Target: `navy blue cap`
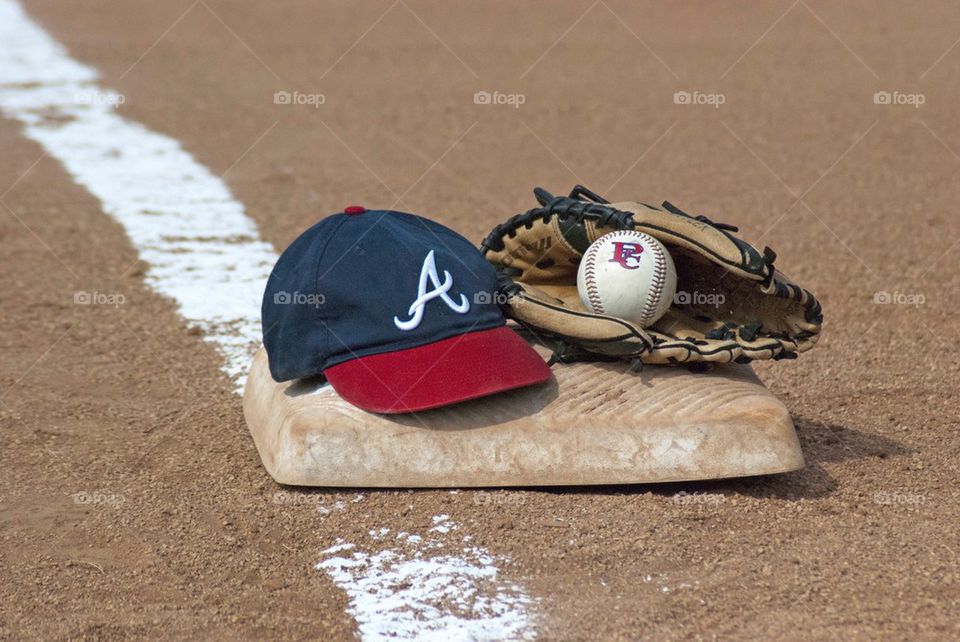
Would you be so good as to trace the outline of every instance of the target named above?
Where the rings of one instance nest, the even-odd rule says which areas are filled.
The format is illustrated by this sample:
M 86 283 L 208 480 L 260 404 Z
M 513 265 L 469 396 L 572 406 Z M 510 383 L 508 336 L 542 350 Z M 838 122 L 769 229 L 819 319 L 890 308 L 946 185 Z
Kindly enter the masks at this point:
M 263 335 L 273 379 L 283 381 L 324 374 L 340 395 L 358 406 L 378 412 L 405 412 L 434 407 L 546 380 L 550 372 L 541 358 L 509 327 L 495 301 L 497 288 L 495 270 L 468 240 L 446 227 L 423 217 L 392 211 L 369 211 L 354 205 L 317 223 L 294 241 L 279 258 L 268 281 L 262 305 Z

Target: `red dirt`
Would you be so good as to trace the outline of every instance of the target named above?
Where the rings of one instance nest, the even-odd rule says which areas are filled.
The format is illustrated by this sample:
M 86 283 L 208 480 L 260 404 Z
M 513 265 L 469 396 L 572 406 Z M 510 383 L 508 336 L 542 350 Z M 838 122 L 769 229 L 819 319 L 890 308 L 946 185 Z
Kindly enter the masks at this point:
M 540 631 L 549 639 L 863 638 L 958 638 L 957 485 L 957 269 L 960 131 L 956 120 L 959 8 L 955 4 L 691 3 L 637 6 L 631 3 L 378 3 L 132 2 L 116 4 L 30 0 L 25 7 L 76 58 L 99 69 L 104 83 L 126 95 L 122 115 L 175 138 L 228 183 L 278 251 L 315 220 L 348 204 L 404 209 L 432 216 L 478 242 L 493 224 L 532 205 L 535 184 L 562 193 L 578 181 L 614 200 L 670 200 L 685 209 L 739 225 L 748 240 L 777 249 L 779 266 L 823 300 L 827 326 L 818 348 L 794 362 L 762 364 L 756 370 L 794 415 L 809 466 L 778 477 L 656 487 L 508 491 L 503 502 L 478 501 L 475 492 L 374 492 L 349 511 L 322 516 L 308 505 L 273 502 L 277 487 L 262 469 L 216 352 L 183 327 L 171 303 L 147 289 L 135 252 L 117 224 L 10 120 L 0 120 L 0 188 L 11 211 L 0 207 L 0 292 L 4 323 L 0 369 L 0 556 L 0 635 L 6 638 L 245 637 L 348 639 L 355 630 L 344 595 L 314 564 L 321 548 L 383 526 L 398 530 L 446 511 L 469 528 L 477 544 L 515 560 L 510 572 L 542 599 Z M 123 292 L 127 303 L 117 308 L 71 304 L 75 290 Z M 273 103 L 274 91 L 296 91 L 325 95 L 321 108 Z M 475 105 L 472 94 L 481 90 L 524 94 L 522 106 Z M 874 91 L 924 94 L 923 106 L 874 105 Z M 724 94 L 722 106 L 675 105 L 676 91 Z M 876 292 L 924 295 L 921 305 L 874 304 Z M 678 491 L 711 493 L 715 502 L 677 503 Z M 76 493 L 98 493 L 99 503 L 76 504 Z M 331 502 L 356 495 L 324 492 Z

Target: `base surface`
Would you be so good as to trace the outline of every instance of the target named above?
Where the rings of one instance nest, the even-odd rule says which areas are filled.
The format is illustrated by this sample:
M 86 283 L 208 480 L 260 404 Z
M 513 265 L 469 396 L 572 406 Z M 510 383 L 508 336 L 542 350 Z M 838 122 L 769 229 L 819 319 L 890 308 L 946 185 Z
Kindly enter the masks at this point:
M 244 395 L 244 414 L 265 468 L 279 484 L 336 487 L 474 487 L 644 483 L 712 479 L 789 472 L 805 465 L 794 427 L 785 406 L 762 385 L 748 365 L 720 365 L 710 373 L 696 374 L 680 368 L 650 367 L 635 375 L 620 363 L 581 363 L 555 366 L 549 383 L 412 415 L 375 415 L 357 409 L 340 398 L 328 385 L 303 381 L 278 384 L 270 377 L 265 350 L 254 357 Z

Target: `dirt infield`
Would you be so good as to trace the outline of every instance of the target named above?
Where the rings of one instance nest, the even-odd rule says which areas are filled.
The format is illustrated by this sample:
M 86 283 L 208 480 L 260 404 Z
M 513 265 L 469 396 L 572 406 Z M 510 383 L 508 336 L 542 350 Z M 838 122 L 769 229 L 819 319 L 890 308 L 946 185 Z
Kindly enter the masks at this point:
M 227 184 L 277 252 L 317 219 L 351 204 L 407 210 L 436 218 L 477 242 L 501 219 L 531 207 L 537 184 L 559 194 L 580 182 L 613 200 L 670 201 L 739 228 L 748 241 L 777 250 L 779 266 L 823 301 L 826 324 L 819 347 L 796 361 L 757 365 L 756 370 L 794 416 L 808 465 L 797 473 L 767 478 L 665 486 L 501 491 L 341 491 L 282 489 L 261 468 L 220 354 L 147 284 L 137 251 L 113 217 L 11 118 L 0 118 L 0 300 L 3 311 L 0 371 L 0 638 L 241 638 L 349 639 L 359 631 L 348 594 L 315 564 L 338 542 L 362 542 L 371 555 L 388 546 L 372 533 L 426 532 L 447 514 L 530 595 L 528 635 L 545 639 L 884 638 L 946 639 L 960 637 L 958 547 L 957 322 L 960 174 L 960 129 L 957 125 L 960 6 L 945 2 L 909 8 L 897 3 L 633 3 L 267 2 L 208 0 L 109 3 L 23 0 L 27 14 L 122 97 L 119 115 L 173 138 Z M 77 301 L 78 292 L 113 297 L 96 306 Z

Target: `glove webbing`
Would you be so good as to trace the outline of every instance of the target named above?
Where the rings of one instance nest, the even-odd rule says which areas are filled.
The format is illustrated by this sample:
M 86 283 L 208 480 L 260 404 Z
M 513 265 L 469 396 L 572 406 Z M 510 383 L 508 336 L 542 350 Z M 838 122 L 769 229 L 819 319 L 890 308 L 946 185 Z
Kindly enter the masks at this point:
M 585 219 L 591 219 L 600 227 L 611 227 L 615 229 L 634 229 L 632 214 L 605 205 L 578 200 L 568 197 L 555 197 L 541 188 L 536 188 L 535 193 L 542 206 L 511 217 L 494 228 L 481 243 L 481 252 L 494 251 L 501 251 L 504 246 L 503 237 L 514 238 L 520 226 L 530 228 L 533 222 L 540 218 L 547 223 L 555 215 L 562 221 L 572 218 L 579 222 Z

